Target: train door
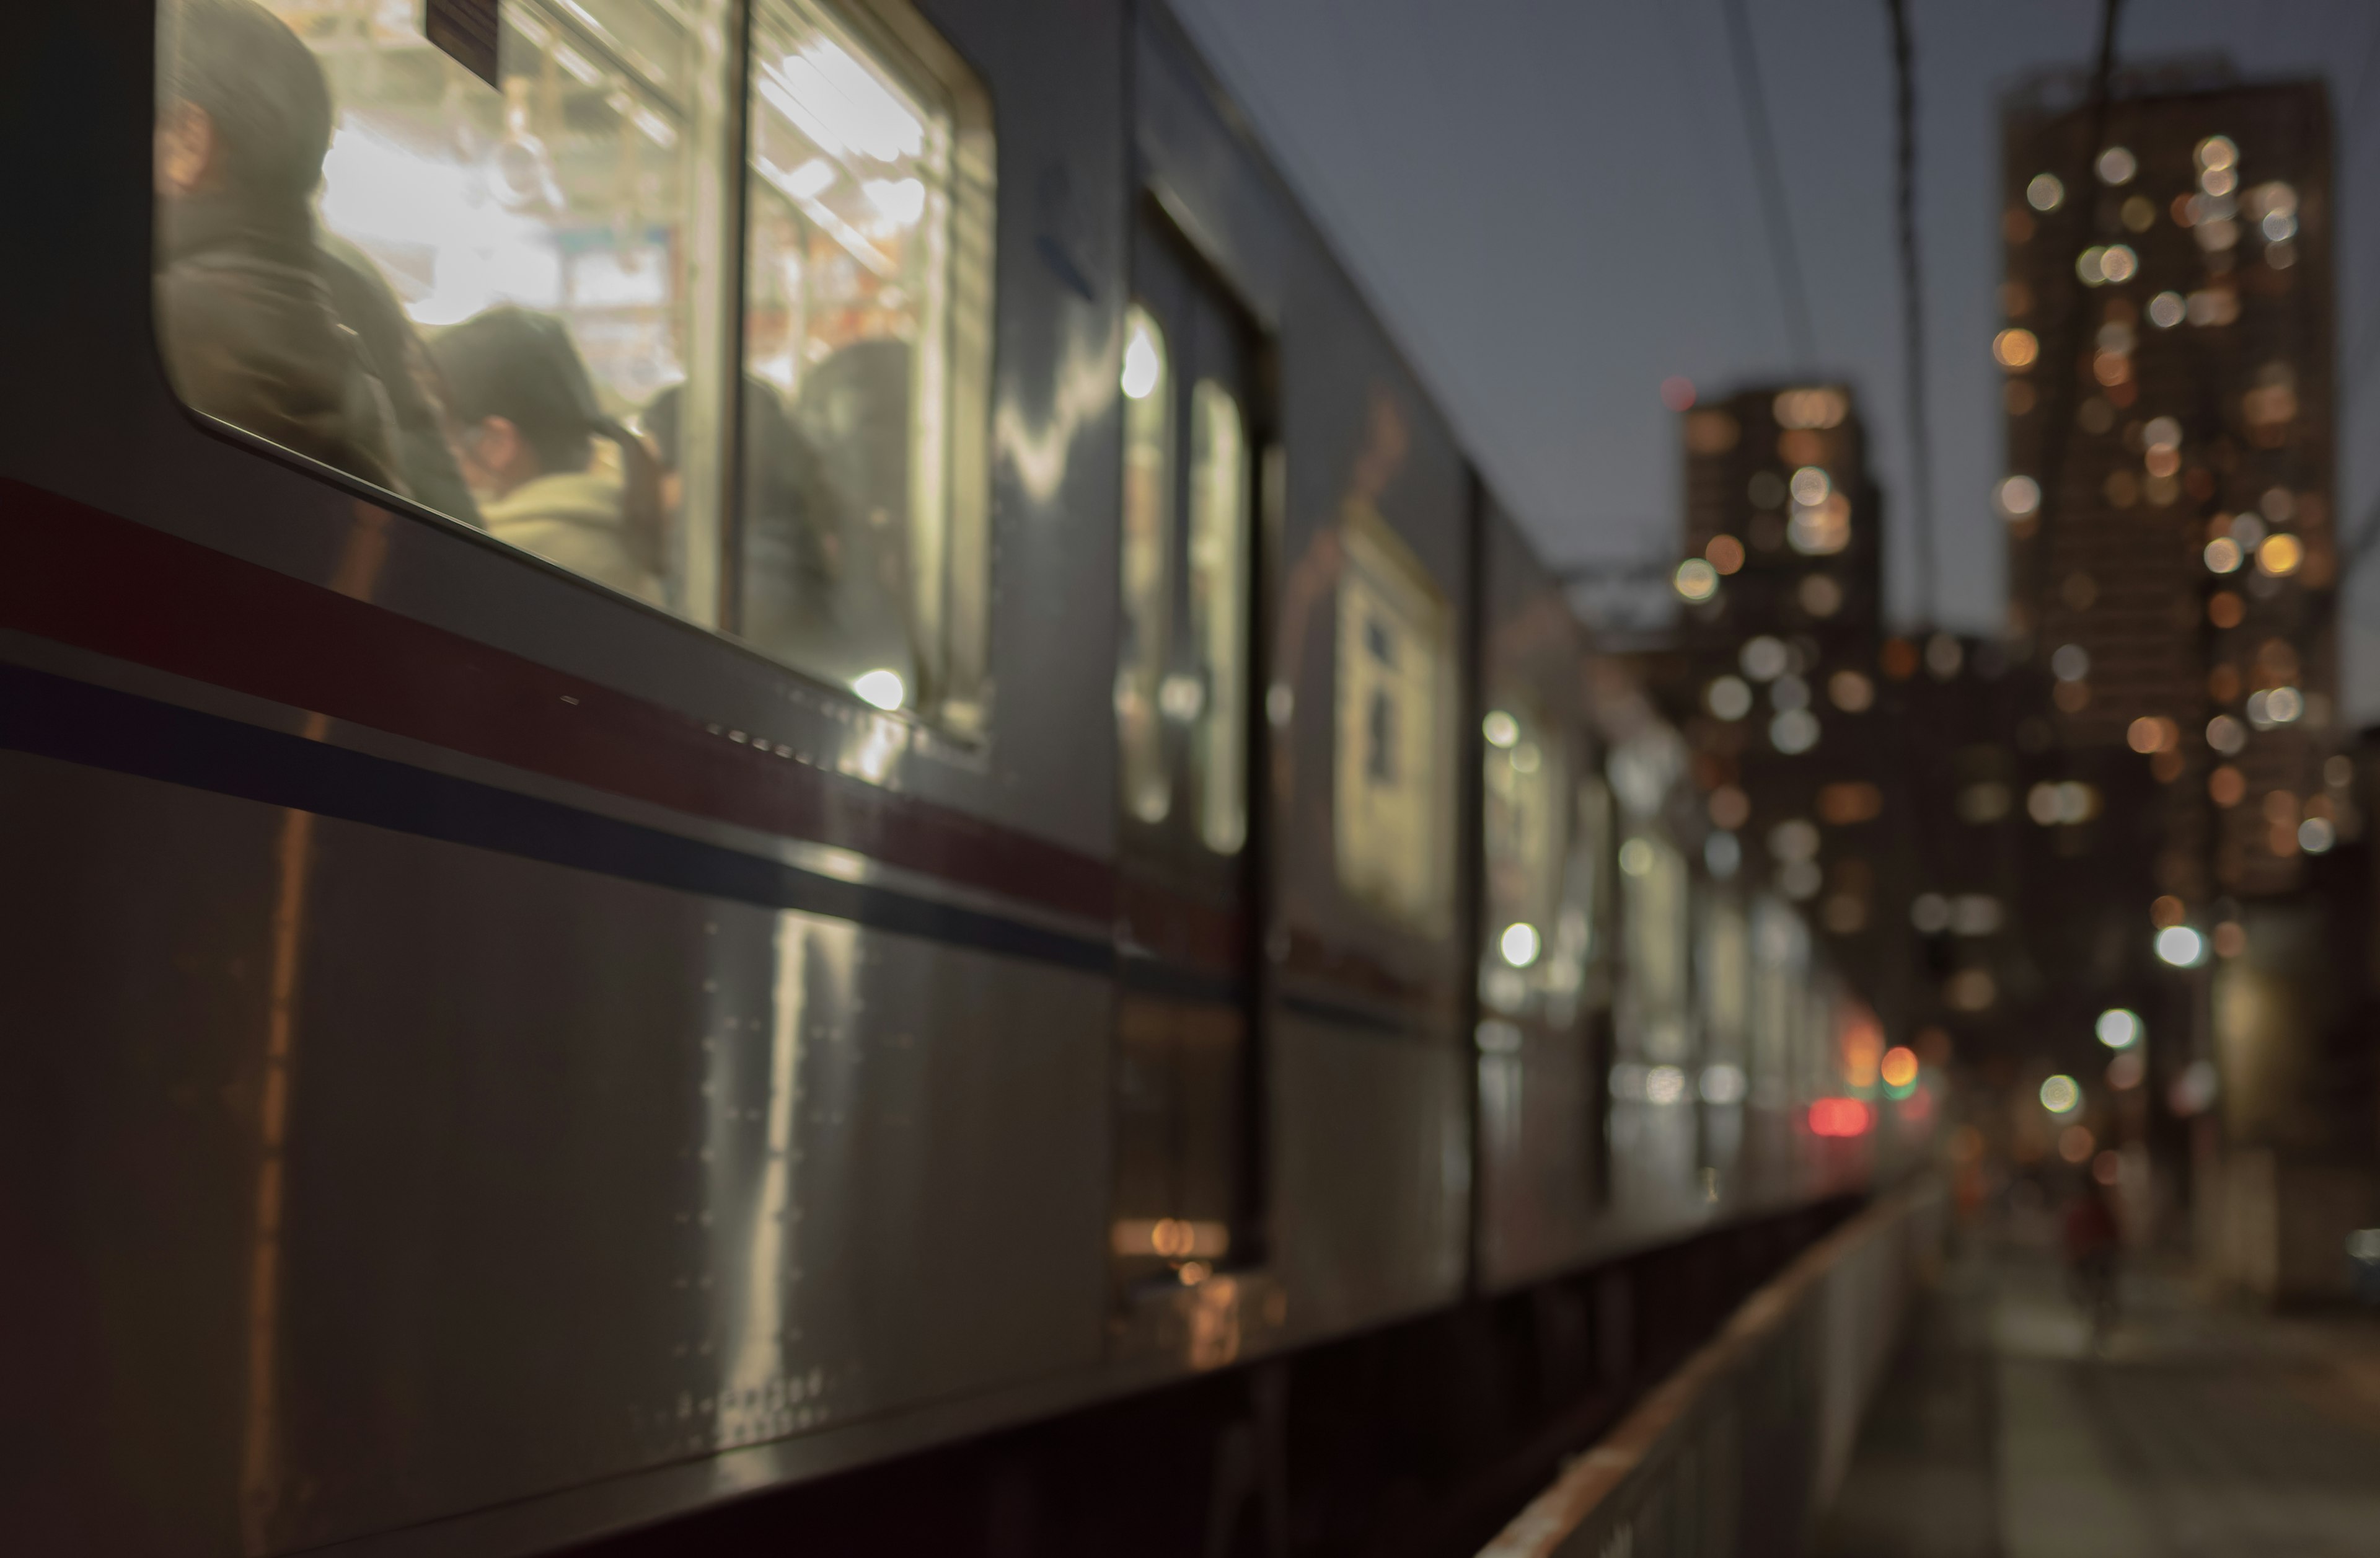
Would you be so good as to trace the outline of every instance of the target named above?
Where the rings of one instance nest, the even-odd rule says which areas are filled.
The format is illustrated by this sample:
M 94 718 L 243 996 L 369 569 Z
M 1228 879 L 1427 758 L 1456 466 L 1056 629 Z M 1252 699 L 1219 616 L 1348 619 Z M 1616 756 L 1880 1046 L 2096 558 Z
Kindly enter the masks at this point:
M 1258 470 L 1263 442 L 1257 334 L 1219 282 L 1153 206 L 1137 222 L 1122 371 L 1125 414 L 1116 705 L 1119 771 L 1122 970 L 1116 1055 L 1112 1257 L 1128 1335 L 1138 1347 L 1188 1345 L 1195 1362 L 1236 1351 L 1237 1319 L 1223 1340 L 1191 1338 L 1177 1323 L 1202 1291 L 1245 1296 L 1261 1260 L 1260 1097 L 1256 1025 L 1262 826 L 1254 800 L 1264 727 L 1257 708 Z

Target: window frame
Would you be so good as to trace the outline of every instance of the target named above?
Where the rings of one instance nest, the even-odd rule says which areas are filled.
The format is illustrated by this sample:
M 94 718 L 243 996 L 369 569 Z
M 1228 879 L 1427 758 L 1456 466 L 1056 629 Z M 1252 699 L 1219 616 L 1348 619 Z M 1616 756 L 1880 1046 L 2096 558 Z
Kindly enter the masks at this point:
M 939 527 L 941 560 L 929 592 L 911 581 L 913 600 L 929 594 L 941 626 L 912 699 L 893 710 L 877 708 L 850 687 L 748 642 L 720 619 L 738 607 L 734 555 L 739 553 L 743 383 L 747 356 L 749 136 L 753 18 L 759 0 L 724 0 L 688 105 L 689 119 L 710 109 L 725 116 L 725 150 L 688 194 L 687 228 L 716 235 L 719 262 L 708 267 L 715 295 L 706 313 L 699 286 L 691 288 L 686 417 L 697 427 L 707 398 L 717 442 L 708 459 L 711 583 L 709 618 L 645 601 L 430 505 L 199 408 L 184 397 L 168 364 L 156 288 L 149 287 L 143 344 L 172 408 L 201 433 L 387 511 L 677 627 L 822 694 L 834 707 L 913 726 L 961 749 L 978 750 L 990 742 L 995 686 L 990 663 L 994 561 L 991 435 L 999 319 L 997 127 L 987 79 L 909 0 L 808 0 L 892 59 L 884 67 L 929 82 L 951 109 L 950 200 L 944 305 L 943 509 Z M 152 256 L 160 241 L 159 201 L 152 189 L 144 199 Z M 169 0 L 152 6 L 151 38 L 162 37 Z M 148 70 L 154 129 L 161 54 Z M 700 187 L 713 187 L 713 205 L 700 204 Z M 540 22 L 562 22 L 539 6 Z

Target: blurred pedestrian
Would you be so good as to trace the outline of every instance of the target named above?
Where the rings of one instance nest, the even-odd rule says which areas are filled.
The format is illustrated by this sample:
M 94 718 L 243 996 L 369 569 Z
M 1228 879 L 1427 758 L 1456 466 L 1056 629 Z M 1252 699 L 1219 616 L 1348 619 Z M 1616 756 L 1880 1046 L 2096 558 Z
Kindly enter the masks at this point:
M 2067 1207 L 2062 1241 L 2070 1293 L 2091 1323 L 2095 1343 L 2102 1343 L 2116 1321 L 2119 1307 L 2120 1232 L 2111 1203 L 2095 1175 L 2083 1175 L 2079 1191 Z

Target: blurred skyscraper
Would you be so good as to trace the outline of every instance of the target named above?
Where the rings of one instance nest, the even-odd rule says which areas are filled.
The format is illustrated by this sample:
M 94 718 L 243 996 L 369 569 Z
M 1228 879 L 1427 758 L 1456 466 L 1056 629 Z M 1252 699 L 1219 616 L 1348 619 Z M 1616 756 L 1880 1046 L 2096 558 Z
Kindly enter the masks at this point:
M 1690 737 L 1713 825 L 1727 834 L 1713 861 L 1804 907 L 1839 962 L 1896 1037 L 1908 1033 L 1914 965 L 1906 914 L 1912 890 L 1895 838 L 1908 819 L 1878 685 L 1882 629 L 1882 499 L 1867 469 L 1864 429 L 1848 387 L 1804 382 L 1755 386 L 1688 409 L 1683 418 L 1685 512 L 1675 590 L 1684 603 L 1676 636 L 1651 675 Z
M 2134 890 L 2169 895 L 2196 918 L 2218 895 L 2269 895 L 2298 883 L 2303 852 L 2329 847 L 2342 797 L 2326 793 L 2322 761 L 2336 740 L 2331 120 L 2321 81 L 2241 85 L 2218 64 L 2128 73 L 2098 111 L 2075 77 L 2043 78 L 2003 103 L 2004 323 L 1991 348 L 2005 375 L 2008 469 L 1994 496 L 2010 534 L 2011 636 L 2056 680 L 2047 718 L 2058 747 L 2142 752 L 2163 788 L 2155 882 Z

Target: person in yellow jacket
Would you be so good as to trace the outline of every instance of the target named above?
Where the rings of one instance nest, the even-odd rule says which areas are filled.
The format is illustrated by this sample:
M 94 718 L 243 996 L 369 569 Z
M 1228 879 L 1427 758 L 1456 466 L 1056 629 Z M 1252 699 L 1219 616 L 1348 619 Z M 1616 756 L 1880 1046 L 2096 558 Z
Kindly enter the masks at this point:
M 585 363 L 562 320 L 506 305 L 487 310 L 443 333 L 430 348 L 445 383 L 462 470 L 480 501 L 480 516 L 490 533 L 603 585 L 656 604 L 663 604 L 664 536 L 658 467 L 645 442 L 602 412 Z M 618 474 L 595 466 L 593 442 L 599 435 L 619 445 Z

